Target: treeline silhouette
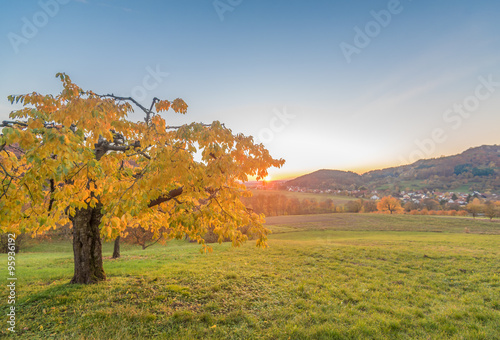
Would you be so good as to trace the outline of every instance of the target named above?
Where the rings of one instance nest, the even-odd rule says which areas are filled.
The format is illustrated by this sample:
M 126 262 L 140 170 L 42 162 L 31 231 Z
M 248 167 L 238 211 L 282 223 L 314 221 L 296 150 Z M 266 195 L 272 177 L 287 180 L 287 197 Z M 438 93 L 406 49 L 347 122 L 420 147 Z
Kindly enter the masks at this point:
M 360 212 L 372 212 L 377 210 L 376 202 L 367 200 L 357 200 L 349 201 L 342 205 L 336 204 L 332 199 L 318 200 L 311 198 L 299 199 L 295 197 L 288 197 L 282 194 L 257 194 L 252 197 L 248 197 L 243 200 L 247 208 L 251 208 L 254 212 L 268 216 L 293 215 L 319 214 L 324 213 Z
M 336 204 L 332 199 L 317 200 L 313 198 L 309 198 L 299 199 L 295 197 L 288 197 L 283 194 L 257 194 L 252 197 L 247 197 L 242 200 L 248 209 L 252 209 L 254 212 L 268 216 L 295 215 L 300 215 L 330 213 L 386 213 L 382 203 L 387 197 L 381 198 L 383 200 L 377 201 L 366 199 L 355 199 Z M 466 216 L 470 214 L 474 217 L 483 214 L 491 219 L 495 217 L 500 217 L 500 202 L 484 202 L 476 198 L 464 207 L 457 204 L 450 204 L 443 201 L 441 203 L 434 199 L 426 198 L 419 203 L 411 202 L 402 205 L 400 199 L 395 199 L 396 206 L 392 212 L 400 214 L 423 215 L 437 215 L 460 216 Z

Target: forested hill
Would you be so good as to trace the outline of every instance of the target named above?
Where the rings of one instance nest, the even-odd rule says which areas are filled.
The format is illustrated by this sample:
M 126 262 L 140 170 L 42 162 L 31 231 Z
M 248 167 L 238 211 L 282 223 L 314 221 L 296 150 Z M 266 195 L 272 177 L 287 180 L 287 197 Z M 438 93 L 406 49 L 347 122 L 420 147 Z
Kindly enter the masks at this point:
M 363 188 L 370 189 L 391 188 L 403 190 L 407 188 L 416 189 L 449 190 L 476 191 L 500 191 L 500 145 L 485 145 L 479 147 L 471 148 L 458 155 L 429 159 L 420 160 L 412 164 L 384 169 L 371 171 L 361 175 L 351 172 L 332 170 L 320 170 L 297 178 L 286 183 L 287 186 L 292 186 L 316 189 L 342 189 L 351 190 Z
M 309 174 L 304 175 L 293 180 L 286 182 L 286 186 L 293 186 L 317 189 L 329 189 L 346 188 L 352 186 L 358 186 L 363 184 L 362 176 L 356 173 L 337 170 L 332 170 L 322 169 Z

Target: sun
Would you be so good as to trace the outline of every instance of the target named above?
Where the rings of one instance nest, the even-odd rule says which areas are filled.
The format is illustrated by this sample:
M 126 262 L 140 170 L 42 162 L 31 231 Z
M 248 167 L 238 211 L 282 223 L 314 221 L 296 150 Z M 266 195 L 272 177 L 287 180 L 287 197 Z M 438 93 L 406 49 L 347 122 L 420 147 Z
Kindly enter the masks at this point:
M 266 177 L 261 180 L 267 182 L 268 182 L 272 180 L 271 176 L 269 175 L 266 176 Z

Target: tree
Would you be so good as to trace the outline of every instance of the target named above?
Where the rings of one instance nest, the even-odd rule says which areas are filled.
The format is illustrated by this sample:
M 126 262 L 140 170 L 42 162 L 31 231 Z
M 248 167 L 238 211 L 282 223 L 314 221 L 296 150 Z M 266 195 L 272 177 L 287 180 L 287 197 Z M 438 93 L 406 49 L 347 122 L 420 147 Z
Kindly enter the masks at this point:
M 361 200 L 355 200 L 349 201 L 346 203 L 345 204 L 345 211 L 351 213 L 358 213 L 362 210 L 363 206 L 363 200 L 359 199 Z
M 311 200 L 307 199 L 303 199 L 305 200 L 302 200 L 300 205 L 301 209 L 300 214 L 310 214 L 314 207 L 313 206 Z
M 15 241 L 14 248 L 12 248 L 11 249 L 12 245 L 9 245 L 9 239 L 13 239 L 12 238 L 8 233 L 0 233 L 0 253 L 4 253 L 6 254 L 10 252 L 14 249 L 14 253 L 18 253 L 22 244 L 26 238 L 27 235 L 23 234 L 16 235 Z
M 387 197 L 383 197 L 377 205 L 377 209 L 380 211 L 389 211 L 391 215 L 393 212 L 397 212 L 402 210 L 400 200 L 391 196 L 385 196 Z
M 161 235 L 155 235 L 154 231 L 148 230 L 139 225 L 134 225 L 136 226 L 129 227 L 125 230 L 124 241 L 127 243 L 139 245 L 141 246 L 143 250 L 147 249 L 148 247 L 152 246 L 162 240 L 161 234 L 167 231 L 165 228 L 160 228 L 159 233 Z
M 63 84 L 63 91 L 56 96 L 34 93 L 8 97 L 11 103 L 23 103 L 23 108 L 10 114 L 11 121 L 4 121 L 0 143 L 0 175 L 2 179 L 0 190 L 0 232 L 31 232 L 36 235 L 71 221 L 73 225 L 74 273 L 71 283 L 94 283 L 105 279 L 102 258 L 101 236 L 115 240 L 128 226 L 139 225 L 166 239 L 182 239 L 186 235 L 202 244 L 206 252 L 211 250 L 204 243 L 202 236 L 213 226 L 215 233 L 229 239 L 236 247 L 248 238 L 237 229 L 241 225 L 250 225 L 252 234 L 257 235 L 257 245 L 265 247 L 268 231 L 262 224 L 262 216 L 248 211 L 239 198 L 250 194 L 242 183 L 255 176 L 259 179 L 265 178 L 269 167 L 280 167 L 285 160 L 272 158 L 262 144 L 255 144 L 252 137 L 236 134 L 217 121 L 211 124 L 193 123 L 180 126 L 168 126 L 165 116 L 168 110 L 183 114 L 187 113 L 187 105 L 181 98 L 171 101 L 154 98 L 149 109 L 130 97 L 121 97 L 110 94 L 103 95 L 83 90 L 72 82 L 66 74 L 56 74 Z M 144 122 L 132 122 L 126 118 L 136 108 L 145 114 Z M 12 150 L 17 147 L 20 152 L 16 155 Z
M 112 257 L 114 259 L 120 258 L 121 254 L 120 253 L 120 241 L 121 237 L 119 234 L 114 241 L 114 245 Z
M 491 219 L 489 220 L 492 221 L 492 219 L 499 216 L 500 215 L 499 202 L 495 202 L 489 201 L 485 204 L 484 208 L 484 212 L 487 217 Z
M 287 203 L 287 210 L 289 215 L 296 215 L 300 214 L 301 206 L 301 202 L 295 197 L 293 197 L 289 199 Z
M 363 203 L 363 212 L 368 213 L 374 212 L 377 211 L 377 204 L 375 201 L 369 200 L 365 200 Z
M 406 203 L 405 202 L 404 207 L 403 207 L 406 212 L 411 212 L 413 210 L 418 210 L 422 207 L 421 206 L 419 203 L 412 201 L 410 201 Z
M 441 206 L 439 202 L 433 199 L 429 198 L 425 198 L 422 202 L 423 207 L 430 211 L 433 210 L 439 210 Z
M 334 203 L 332 199 L 329 198 L 320 202 L 320 208 L 322 213 L 330 213 L 335 211 L 335 207 Z
M 474 198 L 468 205 L 467 203 L 466 210 L 473 216 L 474 220 L 476 216 L 483 211 L 483 207 L 484 208 L 481 202 L 478 198 Z

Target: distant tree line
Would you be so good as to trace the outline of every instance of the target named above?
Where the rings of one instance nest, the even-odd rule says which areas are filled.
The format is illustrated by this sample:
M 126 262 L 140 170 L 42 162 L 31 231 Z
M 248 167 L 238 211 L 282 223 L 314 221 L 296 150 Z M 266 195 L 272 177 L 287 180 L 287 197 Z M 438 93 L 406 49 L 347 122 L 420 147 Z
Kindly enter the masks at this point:
M 243 202 L 247 208 L 252 209 L 254 212 L 268 216 L 293 215 L 299 215 L 314 214 L 339 212 L 337 207 L 332 199 L 327 199 L 320 201 L 313 198 L 311 199 L 300 199 L 293 197 L 290 198 L 282 194 L 258 194 L 252 197 L 247 197 L 243 199 Z
M 314 199 L 299 199 L 295 197 L 288 197 L 282 194 L 258 194 L 252 197 L 245 198 L 244 202 L 246 206 L 254 211 L 254 212 L 268 216 L 293 215 L 321 214 L 324 213 L 338 213 L 349 212 L 353 213 L 364 212 L 372 212 L 377 211 L 377 206 L 375 201 L 361 199 L 348 201 L 342 205 L 334 203 L 333 199 L 318 200 Z
M 245 205 L 257 213 L 269 216 L 318 214 L 329 213 L 383 213 L 396 214 L 429 215 L 466 216 L 470 214 L 474 218 L 480 215 L 483 215 L 491 219 L 500 217 L 500 202 L 483 201 L 478 198 L 472 198 L 467 206 L 464 207 L 454 203 L 449 203 L 445 200 L 439 201 L 435 199 L 428 198 L 418 202 L 414 201 L 403 203 L 400 199 L 389 196 L 384 197 L 379 201 L 360 199 L 352 200 L 348 201 L 341 205 L 336 203 L 331 199 L 319 200 L 313 199 L 299 199 L 295 197 L 288 197 L 282 194 L 258 194 L 252 197 L 248 197 L 244 199 Z
M 331 199 L 319 200 L 313 199 L 299 199 L 295 197 L 288 197 L 282 194 L 258 194 L 252 197 L 246 197 L 243 201 L 247 207 L 257 213 L 269 216 L 317 214 L 332 213 L 377 213 L 423 215 L 466 216 L 470 215 L 474 218 L 484 216 L 490 219 L 500 218 L 500 201 L 487 201 L 476 198 L 472 198 L 464 208 L 457 204 L 451 204 L 428 198 L 418 202 L 408 202 L 404 204 L 397 198 L 386 196 L 379 201 L 360 199 L 347 201 L 343 205 L 337 204 Z M 145 249 L 157 243 L 164 244 L 166 240 L 161 236 L 161 232 L 166 232 L 166 228 L 162 229 L 157 233 L 139 226 L 134 228 L 128 228 L 121 239 L 124 243 L 139 245 Z M 67 224 L 38 237 L 38 239 L 65 240 L 72 240 L 71 224 Z M 208 243 L 219 242 L 219 236 L 213 232 L 213 228 L 209 228 L 203 238 Z M 0 253 L 7 253 L 7 234 L 0 234 Z M 28 234 L 20 234 L 16 240 L 16 253 L 25 241 L 30 238 Z M 240 226 L 239 230 L 250 239 L 255 238 L 249 226 Z M 222 239 L 223 242 L 230 239 Z

